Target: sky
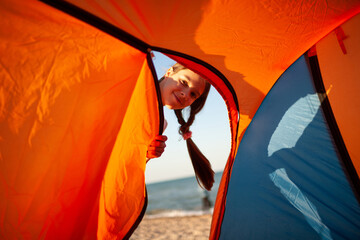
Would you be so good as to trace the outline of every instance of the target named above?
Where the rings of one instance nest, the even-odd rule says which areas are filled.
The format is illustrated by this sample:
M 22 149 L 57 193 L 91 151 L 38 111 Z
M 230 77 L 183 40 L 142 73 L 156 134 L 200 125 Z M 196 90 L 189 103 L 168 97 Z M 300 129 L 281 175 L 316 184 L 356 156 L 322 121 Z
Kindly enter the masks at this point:
M 224 101 L 217 91 L 212 86 L 203 110 L 196 115 L 195 121 L 190 128 L 192 132 L 192 138 L 198 147 L 211 163 L 214 171 L 223 171 L 230 152 L 231 137 L 229 121 L 227 109 Z M 178 133 L 179 124 L 173 111 L 164 106 L 164 118 L 168 121 L 168 125 L 164 133 L 168 138 L 166 145 L 165 151 L 160 158 L 151 159 L 147 164 L 145 174 L 145 179 L 146 183 L 152 183 L 192 176 L 195 176 L 190 159 L 187 152 L 186 143 Z M 159 78 L 164 75 L 168 68 L 170 68 L 175 62 L 158 52 L 154 52 L 155 57 L 153 58 L 157 74 Z

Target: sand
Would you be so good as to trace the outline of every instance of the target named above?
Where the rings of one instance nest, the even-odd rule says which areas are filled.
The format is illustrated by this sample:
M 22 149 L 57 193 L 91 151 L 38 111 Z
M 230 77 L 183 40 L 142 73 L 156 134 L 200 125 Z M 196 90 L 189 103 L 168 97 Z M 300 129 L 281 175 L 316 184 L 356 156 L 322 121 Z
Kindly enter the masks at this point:
M 156 218 L 149 218 L 145 216 L 140 224 L 131 237 L 130 240 L 150 240 L 148 239 L 157 240 L 176 240 L 180 239 L 193 240 L 205 240 L 209 239 L 210 228 L 211 222 L 211 213 L 206 215 L 194 216 L 178 217 Z

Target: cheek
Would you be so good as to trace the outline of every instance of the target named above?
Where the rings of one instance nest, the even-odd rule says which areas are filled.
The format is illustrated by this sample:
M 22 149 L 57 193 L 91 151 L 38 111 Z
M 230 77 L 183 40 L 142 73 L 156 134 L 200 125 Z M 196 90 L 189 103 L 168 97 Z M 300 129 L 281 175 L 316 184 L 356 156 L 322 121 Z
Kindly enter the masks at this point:
M 185 107 L 187 107 L 191 105 L 195 100 L 193 99 L 189 99 L 185 105 Z
M 164 93 L 167 97 L 170 93 L 171 94 L 173 87 L 172 85 L 168 83 L 165 87 L 164 89 Z
M 169 99 L 171 92 L 167 91 L 165 91 L 162 97 L 163 97 L 165 101 L 169 101 Z

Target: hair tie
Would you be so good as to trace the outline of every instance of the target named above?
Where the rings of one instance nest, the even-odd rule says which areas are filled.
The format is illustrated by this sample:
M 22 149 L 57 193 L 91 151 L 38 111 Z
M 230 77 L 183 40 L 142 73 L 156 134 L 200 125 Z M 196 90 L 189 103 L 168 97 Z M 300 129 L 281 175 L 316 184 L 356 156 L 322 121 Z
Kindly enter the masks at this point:
M 192 137 L 192 133 L 193 132 L 189 131 L 183 134 L 182 135 L 184 140 L 186 140 Z

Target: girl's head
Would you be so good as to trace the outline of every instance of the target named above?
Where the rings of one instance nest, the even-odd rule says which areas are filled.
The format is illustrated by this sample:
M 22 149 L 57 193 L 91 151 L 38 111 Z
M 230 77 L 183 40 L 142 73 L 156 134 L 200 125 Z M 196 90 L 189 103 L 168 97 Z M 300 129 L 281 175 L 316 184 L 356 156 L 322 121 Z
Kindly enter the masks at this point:
M 210 88 L 210 84 L 206 80 L 196 73 L 192 71 L 177 63 L 170 68 L 160 82 L 160 88 L 162 100 L 163 104 L 170 109 L 183 109 L 189 106 L 196 105 L 196 107 L 201 109 L 204 104 Z M 200 97 L 200 101 L 198 100 Z
M 210 89 L 210 83 L 196 73 L 178 63 L 176 63 L 167 71 L 165 75 L 160 81 L 160 90 L 163 104 L 169 108 L 174 110 L 180 125 L 179 132 L 182 136 L 187 135 L 191 132 L 189 129 L 195 119 L 195 115 L 200 112 L 204 105 Z M 210 163 L 197 147 L 190 137 L 186 139 L 186 140 L 189 153 L 198 182 L 202 184 L 207 190 L 210 190 L 214 181 L 214 174 Z M 189 106 L 189 116 L 187 120 L 184 120 L 183 109 Z

